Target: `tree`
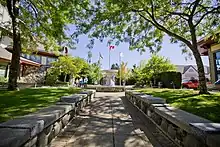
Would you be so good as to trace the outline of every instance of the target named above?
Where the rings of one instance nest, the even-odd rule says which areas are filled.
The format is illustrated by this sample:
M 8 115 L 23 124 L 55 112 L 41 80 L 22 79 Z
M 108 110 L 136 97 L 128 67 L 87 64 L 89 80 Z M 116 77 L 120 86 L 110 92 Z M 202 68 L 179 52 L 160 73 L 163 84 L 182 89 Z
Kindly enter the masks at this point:
M 131 68 L 131 72 L 128 76 L 128 81 L 132 81 L 133 84 L 133 81 L 136 85 L 137 86 L 142 86 L 146 85 L 149 78 L 149 77 L 148 73 L 143 72 L 143 70 L 145 66 L 147 63 L 147 61 L 145 60 L 141 60 L 143 61 L 140 61 L 139 65 L 134 64 L 132 70 Z
M 42 44 L 46 50 L 52 50 L 59 51 L 60 47 L 57 42 L 64 44 L 72 48 L 74 43 L 78 40 L 73 40 L 64 33 L 68 29 L 67 24 L 74 23 L 74 15 L 80 15 L 80 8 L 78 4 L 85 2 L 62 0 L 63 1 L 51 0 L 0 0 L 0 4 L 7 7 L 8 12 L 11 19 L 11 21 L 4 26 L 9 29 L 9 34 L 11 29 L 12 31 L 13 41 L 13 45 L 12 56 L 9 75 L 8 85 L 8 89 L 12 90 L 16 89 L 17 85 L 17 79 L 19 72 L 20 66 L 19 68 L 19 63 L 21 51 L 27 50 L 31 51 L 34 49 L 36 49 L 39 44 Z M 77 9 L 73 8 L 77 6 Z
M 88 68 L 88 63 L 83 59 L 78 57 L 62 56 L 58 58 L 58 60 L 52 63 L 52 67 L 48 70 L 49 74 L 54 75 L 57 77 L 62 74 L 64 74 L 65 75 L 64 82 L 66 82 L 66 76 L 69 75 L 73 77 L 77 77 L 81 75 L 87 74 L 85 70 L 86 69 Z
M 118 76 L 120 80 L 120 76 L 121 78 L 121 80 L 124 81 L 127 79 L 128 74 L 127 63 L 123 62 L 122 62 L 118 71 Z
M 101 65 L 100 62 L 96 62 L 98 63 L 94 63 L 89 66 L 89 75 L 88 73 L 89 78 L 93 84 L 95 81 L 100 81 L 100 80 L 102 77 L 101 69 Z
M 151 80 L 149 79 L 153 79 L 154 80 L 154 84 L 156 84 L 156 79 L 159 74 L 163 72 L 171 71 L 175 71 L 176 70 L 175 65 L 171 64 L 170 60 L 162 56 L 156 55 L 158 54 L 153 54 L 147 62 L 145 66 L 142 70 L 142 74 L 143 73 L 148 76 L 147 77 L 146 79 Z
M 111 65 L 111 69 L 116 70 L 118 70 L 120 68 L 118 64 L 116 63 L 117 64 L 113 64 Z
M 91 63 L 92 56 L 92 52 L 91 49 L 89 49 L 87 57 L 87 62 L 90 63 Z
M 197 45 L 197 38 L 204 36 L 204 34 L 212 33 L 219 29 L 220 3 L 216 0 L 150 0 L 109 0 L 98 0 L 95 2 L 91 2 L 90 6 L 85 17 L 81 17 L 77 25 L 79 33 L 86 33 L 90 32 L 90 37 L 100 39 L 102 42 L 103 38 L 110 37 L 111 39 L 109 43 L 115 41 L 117 46 L 121 42 L 129 42 L 129 48 L 132 50 L 136 49 L 142 52 L 149 48 L 151 52 L 153 52 L 160 50 L 164 34 L 171 36 L 171 43 L 179 42 L 185 53 L 189 49 L 192 53 L 196 61 L 198 69 L 200 85 L 200 93 L 208 93 L 203 65 Z

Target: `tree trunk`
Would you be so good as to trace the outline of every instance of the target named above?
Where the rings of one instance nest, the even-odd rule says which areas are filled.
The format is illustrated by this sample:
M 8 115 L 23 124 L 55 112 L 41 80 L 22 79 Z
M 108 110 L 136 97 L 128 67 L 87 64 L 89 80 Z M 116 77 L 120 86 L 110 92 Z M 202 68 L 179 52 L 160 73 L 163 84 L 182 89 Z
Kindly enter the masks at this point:
M 20 63 L 21 45 L 21 37 L 19 32 L 18 21 L 17 23 L 17 18 L 19 14 L 19 8 L 15 7 L 16 1 L 13 1 L 13 12 L 9 13 L 12 15 L 10 15 L 12 19 L 13 37 L 13 45 L 12 56 L 10 68 L 9 75 L 8 86 L 8 90 L 16 90 L 18 85 L 17 84 L 17 80 L 19 73 Z
M 204 66 L 199 52 L 198 49 L 196 36 L 195 29 L 192 23 L 192 22 L 188 24 L 190 24 L 192 39 L 192 45 L 191 49 L 195 58 L 197 66 L 197 68 L 199 76 L 199 93 L 202 94 L 207 94 L 209 93 L 207 88 L 205 74 L 204 70 Z
M 193 49 L 193 54 L 195 58 L 197 66 L 199 77 L 199 88 L 200 92 L 198 93 L 203 94 L 208 94 L 208 92 L 206 82 L 205 74 L 204 70 L 204 66 L 200 55 L 197 49 L 197 52 L 196 49 Z

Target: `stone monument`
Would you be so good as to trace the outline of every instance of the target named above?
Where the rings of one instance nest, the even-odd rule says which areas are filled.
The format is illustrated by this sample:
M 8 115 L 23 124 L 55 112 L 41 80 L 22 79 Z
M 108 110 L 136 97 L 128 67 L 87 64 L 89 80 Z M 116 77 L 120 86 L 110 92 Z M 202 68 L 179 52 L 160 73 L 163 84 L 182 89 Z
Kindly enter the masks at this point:
M 115 79 L 118 72 L 118 70 L 103 70 L 102 73 L 104 78 L 103 79 L 103 85 L 106 86 L 111 86 L 111 87 L 115 86 Z

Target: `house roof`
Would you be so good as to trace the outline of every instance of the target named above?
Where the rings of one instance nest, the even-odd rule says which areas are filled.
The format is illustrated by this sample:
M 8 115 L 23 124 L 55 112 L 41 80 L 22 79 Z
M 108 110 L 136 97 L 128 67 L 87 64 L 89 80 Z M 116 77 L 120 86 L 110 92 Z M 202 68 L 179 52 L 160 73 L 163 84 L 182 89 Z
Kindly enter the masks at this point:
M 11 58 L 11 53 L 6 50 L 1 46 L 0 47 L 0 58 L 1 58 L 10 62 Z
M 176 65 L 177 71 L 182 73 L 183 75 L 191 66 L 196 72 L 197 70 L 197 66 L 195 65 Z M 204 66 L 205 74 L 209 74 L 210 72 L 209 66 Z
M 213 35 L 209 34 L 210 35 L 207 35 L 199 40 L 197 43 L 198 45 L 198 49 L 200 53 L 201 56 L 208 56 L 208 50 L 212 44 L 218 43 L 217 42 L 217 41 L 213 39 Z M 219 36 L 220 32 L 220 30 L 216 30 L 215 33 L 215 34 Z
M 29 60 L 22 57 L 20 57 L 20 64 L 24 64 L 29 65 L 40 67 L 41 65 L 42 64 Z
M 183 74 L 191 67 L 192 68 L 197 72 L 197 70 L 194 66 L 190 65 L 188 65 L 184 67 Z

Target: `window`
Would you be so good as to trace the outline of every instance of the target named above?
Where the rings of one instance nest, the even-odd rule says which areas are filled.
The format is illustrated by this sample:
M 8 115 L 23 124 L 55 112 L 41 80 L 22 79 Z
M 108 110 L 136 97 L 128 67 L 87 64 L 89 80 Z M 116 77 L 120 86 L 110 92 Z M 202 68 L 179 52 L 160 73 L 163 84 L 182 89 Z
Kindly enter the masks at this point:
M 41 56 L 35 55 L 31 55 L 30 58 L 30 60 L 35 61 L 33 62 L 41 63 Z
M 47 65 L 50 65 L 50 63 L 56 61 L 56 58 L 51 57 L 47 57 Z
M 4 77 L 5 75 L 6 70 L 6 66 L 4 65 L 0 65 L 0 77 Z
M 216 70 L 219 71 L 220 71 L 220 52 L 216 52 L 215 54 L 216 58 L 216 62 L 215 60 L 216 64 Z

